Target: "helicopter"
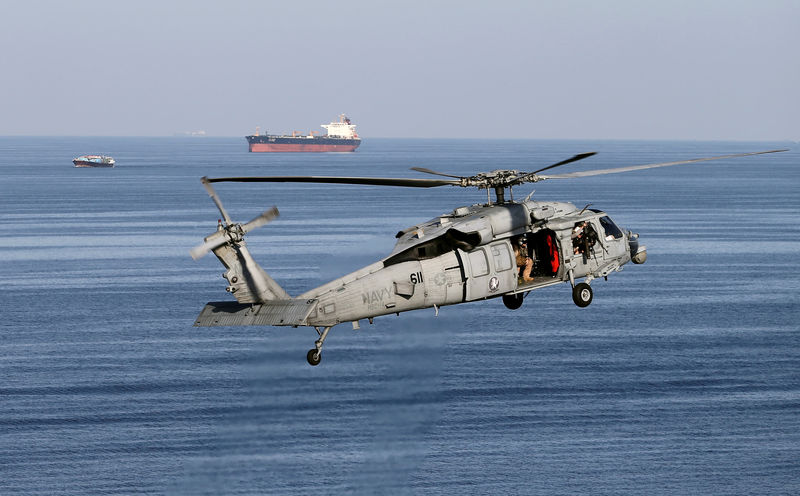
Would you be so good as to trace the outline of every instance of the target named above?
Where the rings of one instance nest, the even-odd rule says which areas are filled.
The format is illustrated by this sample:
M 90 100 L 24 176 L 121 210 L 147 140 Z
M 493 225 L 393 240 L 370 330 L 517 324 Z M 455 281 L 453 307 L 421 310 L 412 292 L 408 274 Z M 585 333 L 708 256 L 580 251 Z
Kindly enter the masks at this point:
M 189 253 L 196 260 L 212 251 L 225 267 L 226 289 L 237 301 L 208 302 L 196 319 L 194 326 L 240 326 L 247 325 L 313 327 L 319 336 L 305 358 L 311 366 L 319 365 L 325 340 L 335 325 L 348 322 L 357 330 L 364 319 L 372 324 L 376 317 L 432 307 L 438 317 L 440 307 L 500 297 L 507 309 L 519 310 L 530 291 L 568 282 L 572 289 L 572 301 L 579 307 L 587 307 L 593 300 L 592 282 L 621 270 L 626 263 L 644 264 L 648 255 L 637 234 L 619 227 L 605 211 L 564 202 L 531 200 L 532 193 L 522 201 L 514 201 L 512 187 L 544 180 L 577 178 L 787 151 L 781 149 L 559 174 L 542 174 L 548 170 L 594 156 L 596 152 L 582 153 L 531 172 L 501 169 L 469 176 L 458 176 L 415 166 L 411 169 L 437 178 L 409 178 L 309 176 L 202 177 L 201 182 L 222 215 L 215 231 Z M 452 186 L 487 190 L 487 203 L 461 206 L 430 220 L 399 230 L 393 250 L 383 259 L 292 298 L 254 259 L 246 246 L 245 235 L 280 215 L 274 206 L 245 224 L 232 221 L 211 183 L 221 182 L 282 182 L 348 184 L 424 188 Z

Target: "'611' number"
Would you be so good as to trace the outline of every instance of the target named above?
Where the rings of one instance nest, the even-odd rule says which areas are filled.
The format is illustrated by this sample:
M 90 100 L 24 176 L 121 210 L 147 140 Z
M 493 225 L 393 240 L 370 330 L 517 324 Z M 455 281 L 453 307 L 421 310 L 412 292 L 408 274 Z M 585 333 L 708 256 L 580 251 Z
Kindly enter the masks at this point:
M 414 284 L 421 283 L 423 282 L 423 276 L 421 272 L 415 272 L 417 273 L 412 273 L 410 276 L 410 282 Z

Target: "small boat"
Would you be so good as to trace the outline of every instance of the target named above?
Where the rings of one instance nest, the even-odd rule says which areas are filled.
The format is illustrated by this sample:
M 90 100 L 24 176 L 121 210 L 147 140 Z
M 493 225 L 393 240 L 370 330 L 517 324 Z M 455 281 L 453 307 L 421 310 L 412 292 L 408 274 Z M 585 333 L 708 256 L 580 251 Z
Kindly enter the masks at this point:
M 72 160 L 75 167 L 114 167 L 115 163 L 115 159 L 109 156 L 97 155 L 83 155 Z

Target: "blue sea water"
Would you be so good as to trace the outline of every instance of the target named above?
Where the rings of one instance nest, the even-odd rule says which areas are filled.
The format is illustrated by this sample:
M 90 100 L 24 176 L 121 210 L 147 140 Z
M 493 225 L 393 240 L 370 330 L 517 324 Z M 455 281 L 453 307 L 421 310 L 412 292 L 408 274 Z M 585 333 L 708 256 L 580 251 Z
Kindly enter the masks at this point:
M 239 138 L 0 138 L 0 494 L 543 494 L 646 494 L 800 494 L 800 308 L 797 279 L 800 252 L 800 149 L 793 143 L 424 140 L 369 139 L 353 154 L 251 154 Z M 194 318 L 207 301 L 229 298 L 215 257 L 193 261 L 187 252 L 214 230 L 219 214 L 198 180 L 203 175 L 330 175 L 422 177 L 412 165 L 463 175 L 501 168 L 533 170 L 586 150 L 600 154 L 564 168 L 563 172 L 789 147 L 790 152 L 518 187 L 514 195 L 594 205 L 637 233 L 648 248 L 648 261 L 594 283 L 594 302 L 584 310 L 573 305 L 568 284 L 532 292 L 521 309 L 512 312 L 495 300 L 379 318 L 357 330 L 343 324 L 331 330 L 320 367 L 309 367 L 304 357 L 317 335 L 312 329 L 242 327 L 194 328 Z M 427 190 L 365 186 L 225 183 L 216 187 L 231 216 L 243 222 L 275 204 L 282 216 L 248 236 L 253 256 L 293 295 L 389 254 L 397 231 L 462 205 L 484 201 L 485 193 L 450 187 Z M 75 169 L 70 159 L 86 153 L 108 153 L 118 160 L 114 169 Z

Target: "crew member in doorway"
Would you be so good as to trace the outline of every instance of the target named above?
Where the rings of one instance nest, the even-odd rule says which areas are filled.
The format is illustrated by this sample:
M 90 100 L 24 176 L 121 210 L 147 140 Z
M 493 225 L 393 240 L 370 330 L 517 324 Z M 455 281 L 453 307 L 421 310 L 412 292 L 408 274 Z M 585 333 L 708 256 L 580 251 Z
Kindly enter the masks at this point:
M 576 223 L 572 233 L 572 241 L 574 254 L 583 254 L 588 257 L 590 255 L 591 251 L 598 239 L 598 235 L 590 223 L 586 221 Z
M 533 259 L 529 256 L 526 241 L 524 235 L 518 239 L 517 243 L 514 243 L 514 252 L 518 269 L 520 276 L 521 282 L 532 282 L 531 272 L 533 267 Z
M 573 253 L 578 254 L 582 252 L 583 247 L 584 235 L 584 231 L 586 224 L 585 222 L 577 222 L 573 228 L 571 236 L 573 248 Z

